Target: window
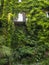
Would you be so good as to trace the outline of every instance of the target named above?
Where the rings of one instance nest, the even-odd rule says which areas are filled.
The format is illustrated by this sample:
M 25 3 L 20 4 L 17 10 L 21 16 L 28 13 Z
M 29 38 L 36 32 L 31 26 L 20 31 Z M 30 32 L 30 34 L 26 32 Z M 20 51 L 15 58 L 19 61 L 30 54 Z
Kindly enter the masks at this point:
M 18 13 L 18 17 L 14 17 L 14 22 L 26 22 L 27 18 L 26 20 L 26 16 L 24 12 L 20 13 Z
M 21 2 L 21 0 L 18 1 Z
M 49 12 L 46 12 L 47 19 L 49 16 Z
M 23 15 L 24 14 L 20 13 L 19 12 L 17 21 L 23 21 Z

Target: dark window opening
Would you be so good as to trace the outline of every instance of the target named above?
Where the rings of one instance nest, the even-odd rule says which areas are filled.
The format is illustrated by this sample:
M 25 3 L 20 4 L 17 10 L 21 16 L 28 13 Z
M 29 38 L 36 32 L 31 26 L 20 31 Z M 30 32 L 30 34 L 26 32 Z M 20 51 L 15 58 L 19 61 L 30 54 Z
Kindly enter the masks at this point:
M 2 22 L 0 20 L 0 29 L 2 26 Z

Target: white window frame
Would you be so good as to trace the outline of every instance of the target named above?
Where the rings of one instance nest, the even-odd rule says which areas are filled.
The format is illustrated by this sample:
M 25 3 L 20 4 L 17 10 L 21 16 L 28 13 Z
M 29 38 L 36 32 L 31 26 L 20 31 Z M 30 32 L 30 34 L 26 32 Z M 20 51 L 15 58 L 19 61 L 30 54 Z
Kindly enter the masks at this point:
M 20 13 L 18 15 L 17 21 L 19 22 L 23 22 L 23 15 L 24 14 Z
M 22 2 L 22 0 L 17 0 L 20 2 Z
M 49 12 L 46 12 L 46 15 L 48 19 L 49 17 Z

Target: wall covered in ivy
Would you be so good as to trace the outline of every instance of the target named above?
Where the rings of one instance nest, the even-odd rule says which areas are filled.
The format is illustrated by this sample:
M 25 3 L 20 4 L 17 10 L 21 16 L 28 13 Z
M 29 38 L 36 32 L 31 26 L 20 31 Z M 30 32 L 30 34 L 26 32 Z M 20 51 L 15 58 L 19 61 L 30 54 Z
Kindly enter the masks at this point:
M 0 17 L 0 64 L 3 65 L 12 65 L 25 64 L 23 65 L 27 64 L 30 65 L 30 64 L 34 65 L 32 64 L 37 65 L 35 64 L 40 65 L 49 65 L 49 15 L 48 18 L 46 12 L 49 12 L 49 1 L 47 0 L 48 1 L 44 0 L 45 1 L 41 0 L 35 0 L 37 1 L 33 0 L 22 0 L 22 2 L 18 2 L 18 0 L 1 0 L 0 3 L 0 10 L 1 8 L 0 12 L 1 10 Z M 17 18 L 18 17 L 18 13 L 22 13 L 23 11 L 26 15 L 27 21 L 26 19 L 25 23 L 21 24 L 22 23 L 14 24 L 14 20 L 13 20 L 15 16 Z

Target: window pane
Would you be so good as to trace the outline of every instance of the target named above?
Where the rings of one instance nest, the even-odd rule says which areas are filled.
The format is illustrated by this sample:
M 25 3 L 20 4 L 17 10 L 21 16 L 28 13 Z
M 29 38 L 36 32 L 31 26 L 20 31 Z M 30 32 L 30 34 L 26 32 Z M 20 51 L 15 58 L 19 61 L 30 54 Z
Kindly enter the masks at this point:
M 23 21 L 23 15 L 24 14 L 20 13 L 19 12 L 17 21 Z
M 18 1 L 21 2 L 21 0 Z

